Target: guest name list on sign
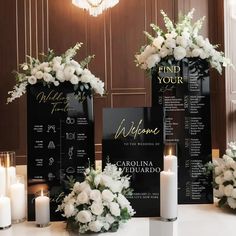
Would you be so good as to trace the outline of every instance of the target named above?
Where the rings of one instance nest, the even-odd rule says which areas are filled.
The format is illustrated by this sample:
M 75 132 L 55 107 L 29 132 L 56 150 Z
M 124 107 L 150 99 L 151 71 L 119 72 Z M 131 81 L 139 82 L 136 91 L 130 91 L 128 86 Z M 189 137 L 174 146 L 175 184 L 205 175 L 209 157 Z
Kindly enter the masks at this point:
M 162 106 L 165 114 L 165 119 L 164 138 L 165 142 L 177 145 L 179 171 L 179 203 L 205 203 L 212 202 L 211 180 L 206 177 L 204 173 L 204 165 L 211 160 L 211 134 L 210 95 L 209 70 L 206 61 L 191 61 L 185 60 L 174 66 L 170 66 L 168 71 L 163 72 L 163 68 L 157 68 L 153 75 L 153 106 Z M 167 83 L 158 83 L 161 81 L 156 78 L 167 78 L 173 78 Z
M 78 100 L 73 88 L 69 83 L 62 86 L 48 88 L 41 85 L 36 85 L 29 87 L 27 95 L 28 109 L 28 193 L 28 220 L 34 220 L 34 206 L 32 200 L 36 191 L 43 189 L 48 189 L 52 198 L 56 197 L 57 193 L 65 191 L 61 188 L 69 176 L 81 181 L 84 179 L 84 171 L 90 165 L 94 165 L 94 139 L 92 99 L 88 98 L 82 102 Z M 58 204 L 51 202 L 51 220 L 57 220 L 61 219 L 60 214 L 55 212 Z

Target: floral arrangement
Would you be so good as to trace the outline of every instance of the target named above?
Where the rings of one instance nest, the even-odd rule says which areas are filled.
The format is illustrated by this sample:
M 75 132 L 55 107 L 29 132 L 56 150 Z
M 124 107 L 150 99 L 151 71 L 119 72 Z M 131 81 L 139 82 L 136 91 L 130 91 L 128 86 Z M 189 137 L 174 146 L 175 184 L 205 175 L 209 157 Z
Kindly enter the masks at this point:
M 208 170 L 212 170 L 213 172 L 213 179 L 214 193 L 215 197 L 219 199 L 219 203 L 218 201 L 219 206 L 224 206 L 226 205 L 233 209 L 236 209 L 236 142 L 232 142 L 227 145 L 230 147 L 226 150 L 226 154 L 224 155 L 222 159 L 214 160 L 213 163 L 208 166 Z
M 63 199 L 62 204 L 58 206 L 58 211 L 63 212 L 63 216 L 67 218 L 67 229 L 79 231 L 80 233 L 93 232 L 105 232 L 110 231 L 114 232 L 118 230 L 120 223 L 126 223 L 135 213 L 126 197 L 125 196 L 132 194 L 132 190 L 129 188 L 130 184 L 130 177 L 124 176 L 123 177 L 122 170 L 115 165 L 107 164 L 103 172 L 92 169 L 87 169 L 85 173 L 85 181 L 81 183 L 77 182 L 75 183 L 71 192 Z
M 168 17 L 164 11 L 160 11 L 164 18 L 164 21 L 167 32 L 164 32 L 161 28 L 154 24 L 151 24 L 151 28 L 155 31 L 155 36 L 150 35 L 148 32 L 144 32 L 148 40 L 148 44 L 141 47 L 140 52 L 135 55 L 136 59 L 136 65 L 140 67 L 145 70 L 149 71 L 159 63 L 174 58 L 174 60 L 179 61 L 186 57 L 189 58 L 197 58 L 206 59 L 210 63 L 211 67 L 215 68 L 219 73 L 222 73 L 222 66 L 232 65 L 229 59 L 225 57 L 223 52 L 217 51 L 217 45 L 213 45 L 210 43 L 208 38 L 204 38 L 199 32 L 202 27 L 203 22 L 205 17 L 201 18 L 193 24 L 192 23 L 194 8 L 188 14 L 180 17 L 178 23 L 174 24 Z
M 26 93 L 26 86 L 38 83 L 49 86 L 51 85 L 58 86 L 62 83 L 67 81 L 71 83 L 74 87 L 75 92 L 79 95 L 81 99 L 85 97 L 90 96 L 93 92 L 102 95 L 104 94 L 104 83 L 98 78 L 96 78 L 86 66 L 87 66 L 94 56 L 89 56 L 79 63 L 73 59 L 82 45 L 82 43 L 77 43 L 74 47 L 67 50 L 64 54 L 60 56 L 56 56 L 53 50 L 49 49 L 47 54 L 42 54 L 42 62 L 41 60 L 28 56 L 27 55 L 28 61 L 24 63 L 20 66 L 21 72 L 15 72 L 17 84 L 14 86 L 13 91 L 9 91 L 8 93 L 10 96 L 7 100 L 7 104 Z

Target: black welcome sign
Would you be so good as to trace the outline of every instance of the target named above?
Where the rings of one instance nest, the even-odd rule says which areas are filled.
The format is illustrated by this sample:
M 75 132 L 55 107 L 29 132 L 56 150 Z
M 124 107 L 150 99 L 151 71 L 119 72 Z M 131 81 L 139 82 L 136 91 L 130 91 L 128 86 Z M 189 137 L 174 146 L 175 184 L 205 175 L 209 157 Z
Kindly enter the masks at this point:
M 160 63 L 157 67 L 152 70 L 152 103 L 153 107 L 163 108 L 164 114 L 164 142 L 177 145 L 178 164 L 179 168 L 178 174 L 179 180 L 178 184 L 179 188 L 179 203 L 213 203 L 212 184 L 211 186 L 212 179 L 206 176 L 204 172 L 204 165 L 211 160 L 211 119 L 210 96 L 210 87 L 209 66 L 207 61 L 199 58 L 191 59 L 186 58 L 180 61 L 171 60 Z
M 62 186 L 67 177 L 72 176 L 77 180 L 82 181 L 84 177 L 83 173 L 89 165 L 93 165 L 95 161 L 94 152 L 94 132 L 93 109 L 93 102 L 92 98 L 87 98 L 82 101 L 75 93 L 72 84 L 65 82 L 57 86 L 44 86 L 40 84 L 29 86 L 27 90 L 28 128 L 28 216 L 28 220 L 34 220 L 35 213 L 34 210 L 34 194 L 42 189 L 48 189 L 52 198 L 59 194 Z M 60 214 L 56 213 L 57 203 L 51 201 L 51 221 L 61 219 Z
M 115 164 L 123 170 L 124 174 L 131 176 L 131 187 L 134 191 L 133 196 L 128 198 L 130 201 L 132 206 L 136 212 L 136 216 L 148 217 L 149 216 L 158 216 L 160 213 L 160 172 L 163 167 L 163 114 L 161 109 L 157 108 L 122 108 L 110 109 L 108 108 L 103 110 L 103 168 L 107 162 Z

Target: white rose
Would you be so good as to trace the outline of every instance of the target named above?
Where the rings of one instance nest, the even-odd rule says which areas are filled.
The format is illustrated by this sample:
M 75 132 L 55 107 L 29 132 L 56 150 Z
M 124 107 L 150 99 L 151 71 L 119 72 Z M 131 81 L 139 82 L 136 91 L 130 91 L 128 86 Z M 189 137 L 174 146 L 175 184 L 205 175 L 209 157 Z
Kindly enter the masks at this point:
M 215 197 L 220 198 L 222 198 L 224 195 L 222 192 L 217 189 L 214 189 L 214 193 Z
M 188 45 L 188 40 L 182 36 L 177 36 L 176 41 L 176 43 L 184 48 L 186 48 Z
M 110 227 L 110 224 L 106 222 L 103 222 L 103 226 L 106 231 L 108 231 Z
M 222 167 L 218 166 L 217 165 L 214 169 L 214 171 L 217 176 L 221 174 L 222 172 Z
M 228 198 L 227 199 L 228 204 L 232 209 L 236 209 L 236 200 L 230 197 Z
M 44 62 L 40 64 L 39 67 L 40 70 L 44 70 L 45 68 L 49 67 L 49 63 L 48 62 Z
M 65 77 L 63 71 L 62 70 L 58 70 L 56 73 L 56 77 L 60 82 L 64 82 L 65 81 Z
M 154 53 L 156 50 L 156 48 L 152 46 L 149 45 L 144 49 L 143 53 L 142 53 L 145 58 L 146 58 L 150 55 Z
M 28 79 L 28 83 L 32 85 L 36 84 L 37 82 L 37 80 L 35 76 L 29 76 Z
M 233 186 L 232 185 L 229 185 L 225 186 L 224 190 L 224 194 L 228 197 L 230 197 L 232 193 L 233 189 Z
M 62 65 L 59 63 L 55 62 L 54 64 L 53 62 L 53 69 L 54 71 L 63 70 L 64 68 L 64 64 Z
M 162 36 L 158 36 L 158 37 L 154 39 L 152 45 L 153 43 L 153 47 L 154 46 L 158 49 L 160 49 L 161 48 L 164 41 L 164 38 Z
M 111 191 L 114 193 L 120 193 L 122 190 L 122 182 L 120 181 L 112 181 L 112 182 L 110 186 Z
M 105 218 L 106 222 L 110 223 L 108 224 L 112 224 L 116 221 L 115 220 L 113 216 L 109 214 L 107 214 Z
M 102 194 L 102 198 L 104 201 L 111 202 L 113 201 L 114 197 L 113 193 L 109 190 L 105 189 L 106 190 L 103 190 Z
M 102 214 L 104 209 L 102 203 L 100 202 L 93 202 L 93 204 L 91 206 L 91 212 L 95 215 L 101 215 Z
M 91 75 L 85 74 L 84 74 L 80 77 L 80 81 L 84 83 L 89 83 L 91 79 Z
M 24 64 L 22 68 L 24 71 L 28 70 L 29 68 L 27 64 Z
M 52 82 L 54 79 L 52 75 L 48 73 L 44 73 L 43 78 L 45 82 Z
M 200 53 L 200 58 L 204 60 L 205 59 L 209 57 L 207 53 L 206 52 L 202 50 L 201 55 Z
M 168 49 L 164 46 L 160 49 L 160 53 L 159 53 L 162 58 L 164 58 L 169 55 L 170 50 Z
M 232 195 L 231 193 L 232 198 L 236 199 L 236 189 L 235 187 L 232 191 Z
M 204 47 L 205 46 L 205 42 L 204 38 L 200 35 L 195 38 L 196 42 L 199 47 Z
M 91 222 L 92 218 L 92 215 L 90 211 L 86 210 L 83 210 L 79 212 L 76 217 L 76 220 L 84 224 L 90 222 Z
M 74 205 L 70 203 L 69 203 L 65 205 L 64 211 L 64 215 L 68 218 L 74 215 L 75 215 L 76 212 L 75 209 Z
M 111 201 L 109 208 L 110 206 L 110 211 L 112 215 L 118 217 L 116 216 L 120 216 L 120 208 L 118 203 L 112 202 Z
M 97 232 L 101 231 L 101 229 L 103 225 L 102 226 L 101 222 L 97 221 L 92 221 L 94 222 L 90 222 L 89 225 L 89 230 L 93 232 Z
M 38 79 L 42 79 L 44 74 L 43 73 L 42 71 L 37 71 L 35 75 L 36 78 Z
M 36 68 L 32 68 L 31 73 L 33 75 L 35 75 L 37 73 L 38 69 Z
M 101 182 L 100 183 L 105 186 L 108 187 L 109 187 L 112 181 L 112 178 L 110 176 L 103 174 L 101 177 Z
M 175 48 L 174 51 L 174 56 L 176 60 L 182 60 L 186 55 L 186 51 L 183 47 L 179 46 Z
M 44 72 L 49 73 L 53 70 L 52 69 L 51 67 L 44 67 Z
M 80 184 L 80 190 L 81 192 L 86 190 L 89 189 L 90 189 L 89 193 L 90 191 L 91 193 L 91 190 L 90 185 L 85 181 L 81 183 Z
M 77 202 L 76 200 L 77 204 L 87 204 L 89 202 L 89 198 L 87 193 L 84 191 L 80 193 L 77 197 Z
M 224 181 L 222 177 L 221 176 L 217 176 L 215 179 L 215 183 L 219 185 L 221 185 Z
M 52 62 L 55 63 L 61 64 L 62 60 L 62 57 L 58 56 L 57 56 L 53 58 Z
M 124 186 L 122 187 L 126 189 L 130 187 L 130 183 L 129 179 L 125 179 L 122 184 Z
M 232 142 L 228 143 L 228 145 L 230 148 L 231 149 L 234 151 L 236 151 L 236 142 Z
M 233 178 L 233 174 L 231 170 L 228 170 L 224 172 L 224 180 L 229 181 L 231 181 Z
M 75 84 L 73 85 L 78 84 L 79 80 L 79 79 L 76 75 L 72 75 L 72 77 L 70 79 L 71 84 Z
M 203 51 L 203 50 L 199 48 L 195 48 L 194 50 L 193 48 L 192 55 L 194 57 L 199 57 Z
M 126 198 L 124 195 L 120 194 L 119 194 L 117 198 L 117 201 L 120 205 L 122 209 L 127 207 L 131 204 L 130 203 Z
M 99 174 L 100 175 L 96 175 L 96 177 L 94 179 L 94 183 L 96 187 L 100 184 L 101 179 L 101 175 Z
M 90 194 L 90 198 L 91 200 L 100 202 L 102 198 L 101 192 L 99 190 L 95 189 L 91 191 Z
M 236 162 L 234 161 L 230 163 L 230 167 L 235 170 L 236 170 Z
M 231 157 L 233 157 L 233 153 L 231 149 L 227 149 L 226 151 L 226 155 L 227 155 Z
M 71 66 L 66 66 L 64 70 L 65 81 L 66 79 L 67 81 L 71 79 L 72 75 L 73 76 L 75 72 L 75 68 Z
M 70 64 L 75 67 L 80 67 L 80 65 L 77 61 L 73 60 L 72 61 L 71 59 Z
M 81 67 L 77 67 L 76 69 L 76 73 L 77 75 L 81 75 L 83 73 L 83 69 Z
M 79 193 L 80 191 L 80 183 L 78 182 L 76 182 L 73 187 L 73 191 L 76 193 Z
M 223 196 L 224 194 L 224 187 L 225 189 L 224 185 L 219 185 L 219 191 Z
M 160 60 L 161 60 L 159 55 L 158 54 L 154 54 L 150 56 L 149 56 L 146 61 L 148 68 L 150 69 L 160 62 Z
M 170 38 L 165 41 L 165 46 L 170 49 L 173 48 L 177 47 L 176 46 L 176 41 L 174 39 Z

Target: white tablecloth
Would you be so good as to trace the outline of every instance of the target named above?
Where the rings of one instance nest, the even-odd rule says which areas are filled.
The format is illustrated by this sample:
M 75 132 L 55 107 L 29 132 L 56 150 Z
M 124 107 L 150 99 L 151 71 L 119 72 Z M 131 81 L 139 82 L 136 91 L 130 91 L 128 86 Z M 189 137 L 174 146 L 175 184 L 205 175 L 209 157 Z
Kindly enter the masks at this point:
M 173 223 L 165 222 L 161 222 L 160 220 L 153 218 L 134 218 L 126 224 L 122 226 L 118 232 L 114 233 L 99 234 L 103 236 L 212 236 L 236 236 L 236 212 L 228 210 L 223 210 L 213 205 L 179 205 L 179 216 L 177 221 Z M 73 234 L 68 233 L 65 229 L 65 223 L 61 222 L 53 222 L 49 227 L 43 228 L 37 228 L 33 222 L 24 222 L 24 223 L 12 225 L 12 228 L 0 232 L 0 236 L 72 236 Z

